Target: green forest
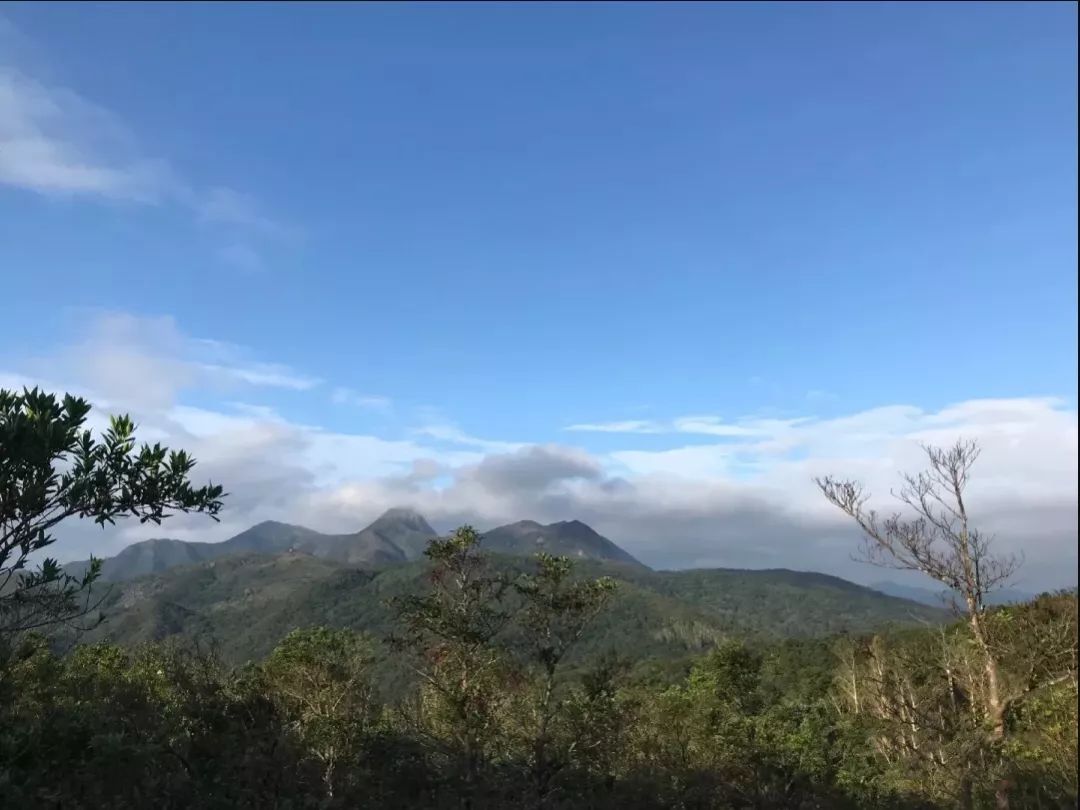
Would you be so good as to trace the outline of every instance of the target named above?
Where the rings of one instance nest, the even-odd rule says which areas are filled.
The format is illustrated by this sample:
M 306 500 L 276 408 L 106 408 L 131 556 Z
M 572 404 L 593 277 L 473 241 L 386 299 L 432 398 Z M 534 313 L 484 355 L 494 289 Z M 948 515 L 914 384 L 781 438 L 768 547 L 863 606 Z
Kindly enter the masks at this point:
M 856 483 L 819 480 L 823 494 L 863 528 L 867 559 L 927 573 L 959 595 L 954 617 L 930 609 L 902 623 L 883 600 L 842 623 L 826 618 L 865 594 L 819 591 L 798 629 L 798 607 L 785 611 L 734 578 L 701 572 L 652 574 L 542 553 L 516 562 L 485 549 L 481 535 L 468 526 L 428 542 L 420 560 L 382 574 L 344 565 L 306 576 L 304 590 L 278 589 L 297 563 L 286 557 L 223 557 L 217 567 L 247 573 L 241 593 L 266 587 L 286 607 L 275 614 L 270 601 L 238 613 L 202 568 L 184 568 L 173 578 L 103 589 L 101 560 L 68 571 L 46 555 L 61 522 L 82 519 L 107 524 L 125 518 L 158 524 L 177 511 L 217 516 L 229 501 L 221 486 L 191 484 L 194 460 L 181 451 L 136 443 L 132 420 L 117 416 L 99 439 L 86 429 L 87 402 L 36 391 L 0 392 L 0 806 L 55 808 L 893 808 L 1066 808 L 1077 804 L 1077 592 L 1047 593 L 1027 603 L 989 607 L 985 597 L 1015 570 L 968 521 L 961 491 L 978 450 L 969 444 L 928 452 L 928 471 L 908 478 L 903 492 L 916 517 L 878 516 Z M 205 608 L 195 622 L 168 599 L 131 611 L 133 589 L 178 588 Z M 214 634 L 187 632 L 205 616 L 217 616 Z M 250 574 L 270 566 L 276 572 L 270 583 Z M 661 628 L 683 628 L 672 639 Z

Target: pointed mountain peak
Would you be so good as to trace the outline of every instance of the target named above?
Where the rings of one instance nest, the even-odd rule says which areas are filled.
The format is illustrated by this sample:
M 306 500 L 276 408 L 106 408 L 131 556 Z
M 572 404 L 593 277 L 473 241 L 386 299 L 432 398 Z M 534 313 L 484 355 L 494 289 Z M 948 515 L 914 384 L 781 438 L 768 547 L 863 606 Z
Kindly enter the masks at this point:
M 294 528 L 291 524 L 287 524 L 279 521 L 271 520 L 265 520 L 255 524 L 245 531 L 261 530 L 283 528 Z
M 377 539 L 379 543 L 385 543 L 401 551 L 406 559 L 413 560 L 421 557 L 429 541 L 438 534 L 420 513 L 413 509 L 405 507 L 396 507 L 386 511 L 368 526 L 355 535 L 366 543 Z
M 170 538 L 148 538 L 148 539 L 134 543 L 126 547 L 120 553 L 136 547 L 149 548 L 157 548 L 169 546 L 184 542 L 182 541 Z
M 254 535 L 262 536 L 288 533 L 300 535 L 316 535 L 320 533 L 306 527 L 275 520 L 265 520 L 251 526 L 229 540 L 234 540 L 239 537 Z
M 492 529 L 484 534 L 484 544 L 490 550 L 501 553 L 517 555 L 531 555 L 540 550 L 579 559 L 589 559 L 626 564 L 641 568 L 645 567 L 628 553 L 584 523 L 578 520 L 562 521 L 544 525 L 528 519 Z
M 414 508 L 406 506 L 399 506 L 389 508 L 383 512 L 380 518 L 400 518 L 404 519 L 417 518 L 423 519 L 423 516 Z
M 546 528 L 541 524 L 532 520 L 521 520 L 497 528 L 491 531 L 504 531 L 520 533 L 525 532 L 533 532 Z
M 266 520 L 249 528 L 218 545 L 219 554 L 242 552 L 252 552 L 266 554 L 278 553 L 303 542 L 309 542 L 322 536 L 321 534 L 305 527 L 283 523 L 278 521 Z
M 586 533 L 594 535 L 599 535 L 599 533 L 589 525 L 579 520 L 560 521 L 552 524 L 546 528 L 567 530 L 577 533 Z
M 433 537 L 435 532 L 422 514 L 409 507 L 395 507 L 387 510 L 374 521 L 368 528 L 379 527 L 388 524 L 401 525 L 413 530 L 430 533 Z

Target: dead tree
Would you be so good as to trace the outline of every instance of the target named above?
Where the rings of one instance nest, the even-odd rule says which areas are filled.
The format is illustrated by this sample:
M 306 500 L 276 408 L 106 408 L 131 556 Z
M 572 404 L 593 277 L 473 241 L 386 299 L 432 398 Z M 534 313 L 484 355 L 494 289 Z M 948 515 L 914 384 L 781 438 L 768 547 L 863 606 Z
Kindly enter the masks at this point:
M 971 526 L 963 495 L 972 469 L 980 451 L 975 441 L 960 441 L 946 449 L 924 446 L 929 465 L 922 473 L 903 475 L 903 487 L 893 495 L 909 508 L 907 516 L 898 512 L 884 518 L 867 506 L 869 494 L 860 483 L 826 476 L 815 481 L 827 499 L 855 520 L 864 533 L 861 560 L 880 566 L 920 572 L 945 585 L 955 595 L 954 602 L 968 622 L 981 655 L 986 682 L 986 710 L 990 743 L 997 744 L 1004 738 L 1006 702 L 1003 698 L 999 664 L 987 632 L 986 596 L 1007 583 L 1022 561 L 1018 556 L 991 554 L 991 538 Z M 1002 783 L 997 789 L 997 808 L 1004 810 L 1009 806 L 1007 785 Z

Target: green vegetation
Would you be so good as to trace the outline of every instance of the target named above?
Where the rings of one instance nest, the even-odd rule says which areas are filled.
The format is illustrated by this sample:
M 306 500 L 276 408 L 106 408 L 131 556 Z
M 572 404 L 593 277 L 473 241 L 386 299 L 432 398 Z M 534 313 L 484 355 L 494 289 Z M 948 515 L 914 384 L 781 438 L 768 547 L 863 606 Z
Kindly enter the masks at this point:
M 227 662 L 235 664 L 263 658 L 292 629 L 321 625 L 358 630 L 385 637 L 393 628 L 393 615 L 385 600 L 426 591 L 429 571 L 424 561 L 371 570 L 357 569 L 301 553 L 272 556 L 254 555 L 225 557 L 151 577 L 113 584 L 102 605 L 107 621 L 87 636 L 90 641 L 112 641 L 126 645 L 178 636 L 219 645 Z M 779 571 L 725 571 L 654 572 L 615 564 L 589 562 L 577 564 L 579 575 L 593 578 L 610 577 L 621 584 L 605 610 L 592 623 L 571 658 L 577 662 L 611 650 L 635 650 L 635 657 L 669 659 L 706 650 L 723 638 L 734 637 L 761 640 L 818 636 L 835 632 L 863 633 L 892 624 L 940 623 L 948 618 L 945 611 L 886 596 L 839 579 L 816 574 Z M 529 568 L 528 558 L 491 555 L 492 563 L 508 575 Z
M 431 591 L 396 600 L 393 636 L 384 641 L 351 630 L 307 629 L 290 633 L 263 662 L 231 669 L 197 644 L 151 643 L 128 649 L 108 644 L 83 645 L 62 657 L 42 639 L 25 636 L 0 664 L 0 790 L 12 807 L 231 807 L 858 808 L 993 807 L 996 785 L 1006 779 L 1014 807 L 1070 807 L 1076 802 L 1076 594 L 1050 595 L 987 615 L 1005 681 L 1036 685 L 1007 712 L 1008 744 L 985 746 L 984 671 L 967 624 L 755 645 L 727 639 L 692 660 L 686 672 L 652 673 L 610 653 L 575 669 L 565 665 L 593 615 L 614 598 L 612 581 L 568 580 L 566 559 L 542 558 L 532 575 L 508 578 L 467 546 L 462 553 L 433 549 Z M 378 673 L 388 667 L 406 684 L 388 684 Z
M 908 529 L 900 536 L 955 576 L 947 584 L 975 601 L 961 621 L 946 625 L 939 613 L 832 578 L 791 572 L 649 572 L 644 567 L 539 554 L 529 561 L 489 553 L 477 532 L 465 526 L 449 537 L 431 539 L 421 560 L 370 572 L 303 553 L 223 557 L 115 586 L 102 605 L 112 619 L 105 627 L 125 644 L 72 635 L 70 609 L 33 628 L 11 621 L 0 627 L 0 804 L 36 808 L 466 808 L 748 810 L 892 808 L 896 810 L 1074 807 L 1077 801 L 1077 598 L 1075 592 L 1043 595 L 1027 603 L 987 608 L 983 573 L 995 570 L 984 546 L 970 546 L 972 530 L 957 530 L 948 546 Z M 93 481 L 118 487 L 119 499 L 97 488 L 93 500 L 64 495 L 81 516 L 111 519 L 122 502 L 131 514 L 161 518 L 168 507 L 216 512 L 220 489 L 190 490 L 185 457 L 167 486 L 137 487 L 161 474 L 153 449 L 134 479 L 95 473 Z M 5 422 L 1 487 L 8 533 L 39 514 L 23 489 L 41 485 L 23 459 L 27 430 L 51 437 L 33 418 Z M 13 570 L 13 594 L 30 606 L 39 583 Z M 927 622 L 883 627 L 881 621 L 922 609 Z M 72 492 L 66 472 L 45 477 L 45 491 Z M 112 445 L 132 446 L 130 425 L 114 422 Z M 76 601 L 84 584 L 67 576 L 60 587 Z M 979 554 L 980 564 L 966 580 L 964 554 Z M 54 406 L 47 419 L 68 418 Z

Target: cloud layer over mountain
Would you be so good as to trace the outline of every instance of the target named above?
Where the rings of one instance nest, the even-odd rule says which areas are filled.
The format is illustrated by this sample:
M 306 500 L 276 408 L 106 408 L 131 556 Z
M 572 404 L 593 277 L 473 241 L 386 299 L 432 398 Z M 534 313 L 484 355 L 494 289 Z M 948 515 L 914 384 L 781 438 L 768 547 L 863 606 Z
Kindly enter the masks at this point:
M 898 403 L 837 418 L 745 418 L 728 421 L 713 415 L 691 415 L 661 420 L 553 427 L 549 437 L 476 437 L 427 413 L 401 414 L 383 432 L 342 432 L 290 420 L 260 401 L 276 390 L 340 403 L 340 391 L 308 374 L 253 358 L 244 349 L 189 337 L 170 319 L 99 313 L 80 342 L 32 360 L 2 357 L 0 385 L 40 384 L 54 390 L 78 390 L 106 411 L 130 410 L 147 438 L 189 448 L 199 460 L 198 475 L 224 484 L 230 494 L 222 524 L 180 516 L 161 528 L 129 524 L 105 534 L 90 526 L 64 526 L 60 557 L 112 554 L 133 540 L 154 536 L 221 540 L 262 519 L 284 520 L 329 532 L 356 531 L 390 506 L 414 506 L 442 529 L 468 520 L 483 528 L 525 518 L 545 522 L 582 519 L 653 567 L 727 566 L 811 568 L 870 582 L 882 573 L 851 562 L 857 536 L 823 501 L 811 479 L 830 472 L 865 481 L 884 510 L 900 471 L 920 468 L 920 443 L 950 443 L 960 436 L 980 440 L 984 450 L 971 486 L 970 510 L 1006 550 L 1023 550 L 1028 560 L 1018 581 L 1029 590 L 1075 583 L 1077 552 L 1077 414 L 1074 406 L 1046 397 L 966 401 L 933 411 Z M 620 449 L 601 452 L 586 447 L 591 431 L 622 437 Z M 663 447 L 638 445 L 642 433 L 663 437 Z M 380 412 L 392 410 L 390 401 L 381 400 Z

